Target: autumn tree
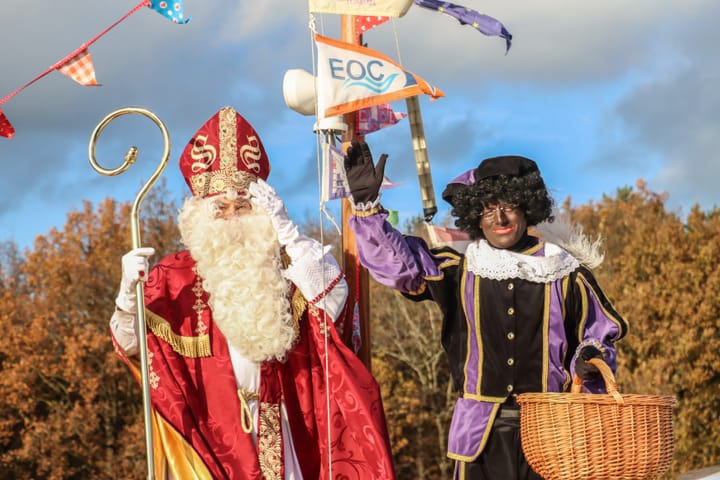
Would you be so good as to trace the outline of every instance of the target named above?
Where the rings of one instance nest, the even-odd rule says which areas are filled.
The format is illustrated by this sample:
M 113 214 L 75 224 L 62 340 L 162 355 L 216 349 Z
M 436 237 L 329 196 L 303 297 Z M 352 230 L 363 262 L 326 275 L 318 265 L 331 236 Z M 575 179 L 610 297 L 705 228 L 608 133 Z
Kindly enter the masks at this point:
M 619 189 L 615 197 L 606 196 L 599 202 L 571 209 L 573 218 L 582 224 L 589 235 L 603 237 L 606 250 L 606 261 L 597 271 L 598 278 L 617 309 L 630 321 L 629 335 L 618 344 L 619 356 L 618 383 L 622 392 L 631 393 L 673 395 L 679 402 L 675 411 L 676 455 L 668 478 L 675 478 L 679 473 L 720 463 L 720 433 L 718 429 L 720 406 L 720 368 L 718 362 L 720 347 L 720 212 L 717 208 L 705 213 L 696 204 L 684 219 L 679 212 L 668 211 L 665 206 L 667 196 L 649 191 L 644 181 L 639 180 L 635 189 L 627 187 Z
M 129 205 L 108 199 L 95 206 L 85 201 L 80 211 L 69 213 L 65 227 L 37 237 L 31 250 L 20 253 L 12 243 L 0 243 L 0 328 L 5 332 L 0 342 L 0 470 L 4 479 L 141 478 L 146 474 L 141 389 L 112 350 L 108 325 L 119 280 L 121 256 L 130 249 Z M 685 216 L 665 208 L 666 196 L 649 191 L 642 181 L 635 188 L 625 187 L 595 203 L 573 207 L 568 198 L 563 210 L 591 236 L 604 239 L 605 263 L 594 272 L 613 304 L 630 322 L 630 334 L 619 343 L 618 383 L 622 392 L 673 395 L 679 402 L 675 411 L 676 455 L 669 478 L 675 478 L 679 473 L 720 463 L 720 433 L 716 428 L 720 406 L 720 369 L 717 364 L 720 345 L 720 213 L 717 208 L 707 212 L 696 206 Z M 446 456 L 447 431 L 456 394 L 452 392 L 448 365 L 440 343 L 441 314 L 433 302 L 413 302 L 371 280 L 372 370 L 381 385 L 398 478 L 449 479 L 452 466 Z M 144 203 L 142 243 L 156 248 L 155 260 L 180 248 L 175 220 L 176 207 L 160 184 Z M 422 221 L 416 218 L 403 228 L 407 233 L 422 234 Z M 336 232 L 325 230 L 325 243 L 334 243 L 339 254 Z M 320 229 L 311 222 L 302 229 L 317 238 Z
M 82 210 L 70 213 L 64 228 L 36 237 L 33 248 L 22 260 L 6 253 L 2 258 L 0 302 L 0 325 L 3 330 L 0 385 L 0 470 L 6 478 L 141 478 L 145 473 L 140 389 L 113 351 L 108 326 L 120 277 L 120 257 L 130 249 L 129 206 L 107 199 L 95 207 L 84 201 Z M 178 236 L 174 224 L 174 206 L 152 193 L 145 201 L 154 218 L 144 226 L 144 239 L 161 253 L 176 246 Z

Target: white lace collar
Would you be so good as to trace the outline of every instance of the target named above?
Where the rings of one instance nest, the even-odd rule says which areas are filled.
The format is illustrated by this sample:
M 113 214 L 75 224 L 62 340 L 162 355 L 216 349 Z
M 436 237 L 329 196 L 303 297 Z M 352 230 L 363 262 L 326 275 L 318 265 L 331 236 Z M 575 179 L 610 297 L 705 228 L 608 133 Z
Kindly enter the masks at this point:
M 478 240 L 467 246 L 466 255 L 469 270 L 473 273 L 482 277 L 497 280 L 504 280 L 512 278 L 518 278 L 532 282 L 543 283 L 554 281 L 567 275 L 579 267 L 580 262 L 566 251 L 552 243 L 544 242 L 544 256 L 533 256 L 493 247 L 485 240 Z

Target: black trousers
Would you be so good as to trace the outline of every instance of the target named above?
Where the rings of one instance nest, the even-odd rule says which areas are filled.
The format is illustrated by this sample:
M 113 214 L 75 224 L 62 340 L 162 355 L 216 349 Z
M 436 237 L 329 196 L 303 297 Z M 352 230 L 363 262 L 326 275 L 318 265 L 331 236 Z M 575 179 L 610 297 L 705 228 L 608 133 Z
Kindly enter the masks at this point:
M 475 461 L 470 463 L 462 462 L 457 462 L 455 469 L 455 479 L 460 480 L 542 480 L 541 476 L 534 472 L 527 463 L 521 448 L 520 435 L 520 425 L 519 416 L 515 418 L 497 417 L 493 425 L 487 442 L 483 451 Z

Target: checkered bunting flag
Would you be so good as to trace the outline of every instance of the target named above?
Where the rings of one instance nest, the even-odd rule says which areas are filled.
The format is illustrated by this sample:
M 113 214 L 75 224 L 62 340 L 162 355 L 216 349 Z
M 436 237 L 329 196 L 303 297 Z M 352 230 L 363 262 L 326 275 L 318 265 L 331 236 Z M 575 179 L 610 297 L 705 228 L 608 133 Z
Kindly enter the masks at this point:
M 84 86 L 99 86 L 96 80 L 94 68 L 92 63 L 92 59 L 86 48 L 79 53 L 60 66 L 57 70 Z

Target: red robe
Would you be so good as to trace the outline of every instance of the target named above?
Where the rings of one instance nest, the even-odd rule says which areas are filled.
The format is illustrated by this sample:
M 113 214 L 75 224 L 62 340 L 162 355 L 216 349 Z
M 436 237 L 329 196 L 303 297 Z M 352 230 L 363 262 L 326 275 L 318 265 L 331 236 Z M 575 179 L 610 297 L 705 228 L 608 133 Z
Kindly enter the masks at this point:
M 280 430 L 277 406 L 281 399 L 285 403 L 296 453 L 305 479 L 330 479 L 330 462 L 332 477 L 350 480 L 394 479 L 394 472 L 382 401 L 377 383 L 363 364 L 341 341 L 331 319 L 327 316 L 327 363 L 325 353 L 326 341 L 321 322 L 326 314 L 315 305 L 308 305 L 296 290 L 292 300 L 294 317 L 299 321 L 299 338 L 283 363 L 272 361 L 263 363 L 261 369 L 259 449 L 255 447 L 251 435 L 243 431 L 241 423 L 241 404 L 226 341 L 214 323 L 207 303 L 208 295 L 202 289 L 194 268 L 196 264 L 187 251 L 163 258 L 153 269 L 145 285 L 149 380 L 154 418 L 155 468 L 160 471 L 168 464 L 175 464 L 178 472 L 188 468 L 208 473 L 214 479 L 253 479 L 271 478 L 272 463 L 280 463 L 277 454 L 283 451 L 278 445 Z M 138 374 L 137 361 L 131 363 L 118 347 L 121 358 Z

